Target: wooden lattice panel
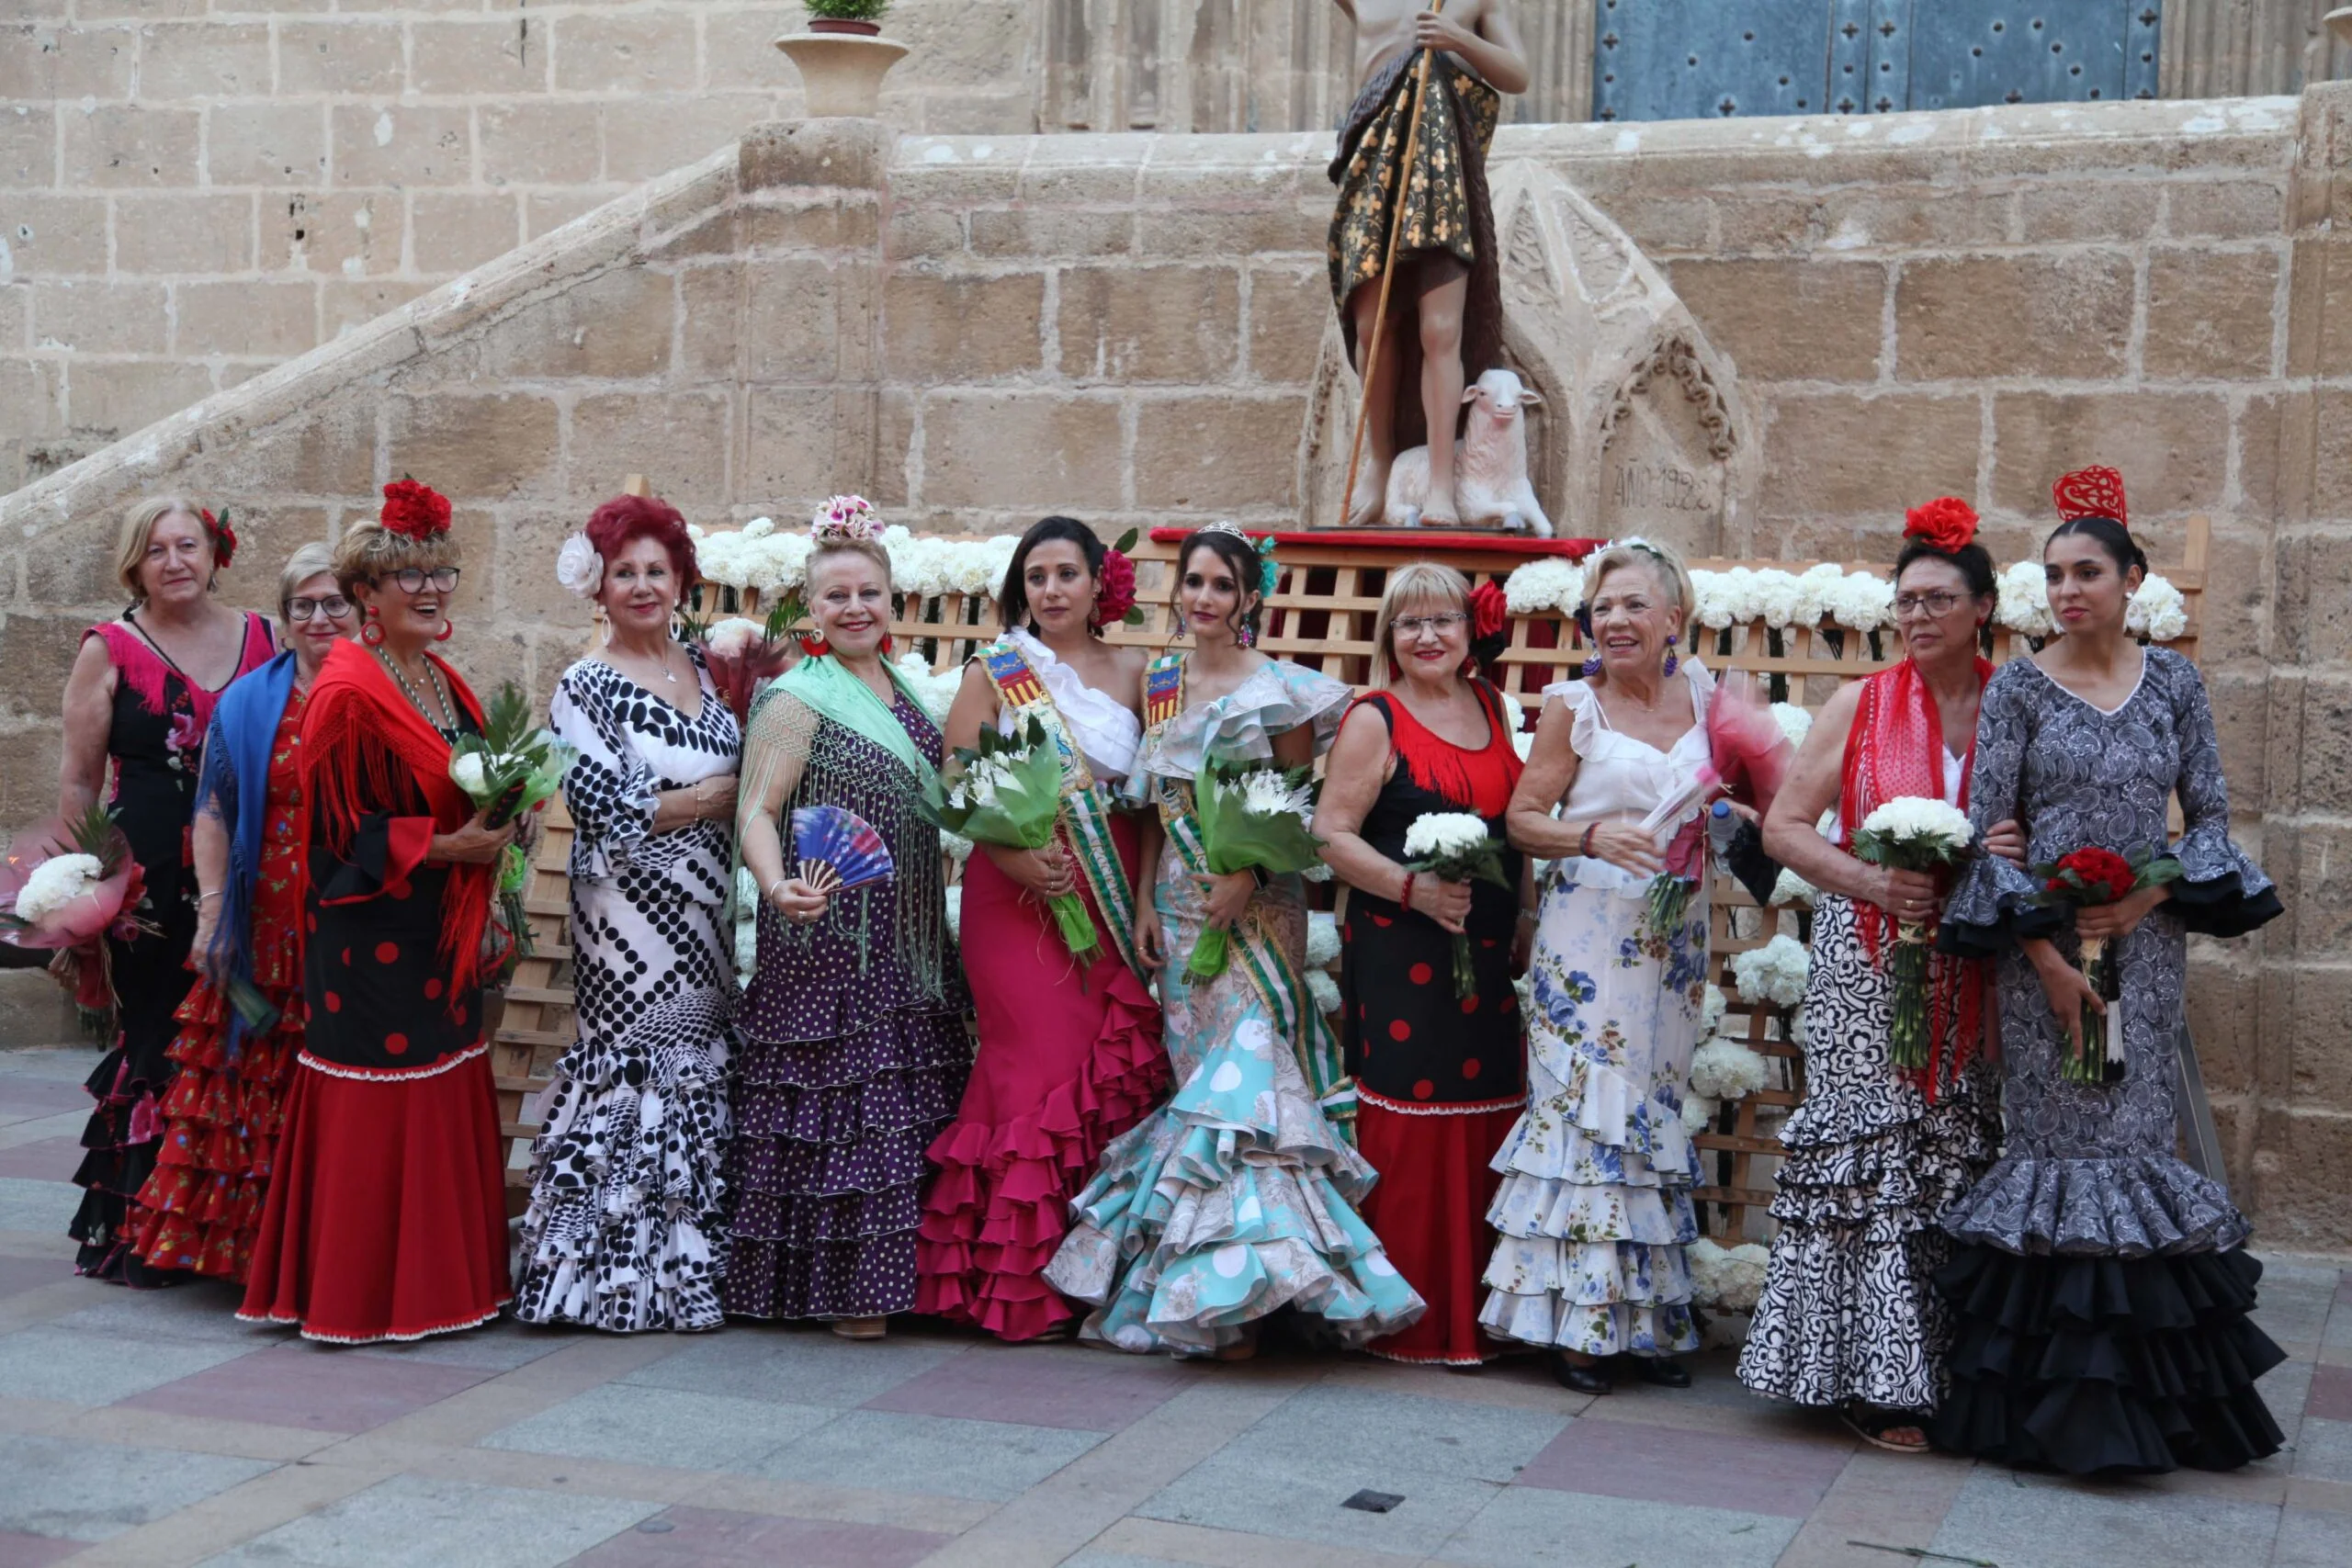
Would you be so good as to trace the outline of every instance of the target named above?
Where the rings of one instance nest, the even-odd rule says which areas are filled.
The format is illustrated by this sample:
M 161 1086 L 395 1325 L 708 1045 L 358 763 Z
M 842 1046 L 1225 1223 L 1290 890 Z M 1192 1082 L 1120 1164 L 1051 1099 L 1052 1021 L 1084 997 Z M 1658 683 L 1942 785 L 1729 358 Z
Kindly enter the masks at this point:
M 1500 582 L 1531 558 L 1564 547 L 1438 533 L 1397 541 L 1340 534 L 1280 535 L 1281 578 L 1269 602 L 1259 648 L 1363 687 L 1369 680 L 1374 624 L 1387 572 L 1414 559 L 1443 560 L 1476 583 Z M 1770 1203 L 1770 1172 L 1756 1162 L 1777 1159 L 1780 1145 L 1757 1128 L 1759 1109 L 1792 1109 L 1804 1095 L 1802 1053 L 1792 1042 L 1788 1010 L 1741 1004 L 1729 977 L 1729 960 L 1784 929 L 1802 937 L 1800 911 L 1761 909 L 1731 878 L 1718 876 L 1711 888 L 1715 976 L 1731 1003 L 1728 1024 L 1745 1023 L 1748 1043 L 1774 1065 L 1776 1082 L 1736 1104 L 1729 1131 L 1702 1134 L 1695 1140 L 1718 1177 L 1694 1194 L 1713 1221 L 1706 1228 L 1727 1244 L 1748 1238 L 1749 1210 Z M 537 1130 L 522 1121 L 525 1097 L 539 1089 L 572 1032 L 564 874 L 571 829 L 559 801 L 548 807 L 548 831 L 537 854 L 528 906 L 541 951 L 517 972 L 494 1053 L 506 1136 L 526 1141 Z M 1773 697 L 1817 710 L 1841 683 L 1885 669 L 1900 651 L 1892 629 L 1877 636 L 1815 626 L 1772 627 L 1752 622 L 1702 635 L 1696 651 L 1716 674 L 1744 671 L 1770 684 Z M 890 626 L 897 649 L 920 651 L 936 672 L 957 668 L 1001 633 L 992 597 L 950 593 L 902 603 Z M 1544 686 L 1571 677 L 1585 653 L 1566 616 L 1511 616 L 1509 644 L 1500 660 L 1503 689 L 1530 708 L 1540 705 Z M 1170 600 L 1175 550 L 1184 531 L 1163 528 L 1134 549 L 1146 624 L 1111 628 L 1109 641 L 1160 651 L 1177 629 Z M 2188 632 L 2167 646 L 2196 658 L 2209 541 L 2208 524 L 2200 516 L 2188 522 L 2183 561 L 2162 569 L 2186 600 Z M 756 614 L 758 592 L 704 584 L 702 613 Z M 2020 639 L 1996 625 L 1988 655 L 1996 664 L 2025 651 Z M 1699 559 L 1691 567 L 1716 570 L 1783 565 L 1772 561 Z M 510 1152 L 509 1181 L 527 1180 L 519 1149 Z M 1879 563 L 1850 563 L 1848 570 L 1885 574 Z
M 575 829 L 560 794 L 541 812 L 541 835 L 532 855 L 524 904 L 535 946 L 532 954 L 520 960 L 506 987 L 491 1052 L 503 1139 L 502 1162 L 509 1190 L 509 1212 L 519 1213 L 529 1180 L 528 1146 L 537 1128 L 526 1119 L 527 1101 L 548 1084 L 555 1061 L 571 1043 L 575 1032 L 569 932 L 568 863 Z

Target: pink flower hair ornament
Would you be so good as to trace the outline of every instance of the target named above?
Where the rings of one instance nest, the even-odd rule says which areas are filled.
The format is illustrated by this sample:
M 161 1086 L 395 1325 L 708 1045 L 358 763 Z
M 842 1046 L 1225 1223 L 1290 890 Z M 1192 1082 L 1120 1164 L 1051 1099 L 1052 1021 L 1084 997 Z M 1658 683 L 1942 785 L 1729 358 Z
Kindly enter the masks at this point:
M 831 497 L 815 511 L 810 523 L 810 538 L 817 543 L 840 542 L 879 543 L 885 528 L 875 507 L 863 497 L 852 494 Z

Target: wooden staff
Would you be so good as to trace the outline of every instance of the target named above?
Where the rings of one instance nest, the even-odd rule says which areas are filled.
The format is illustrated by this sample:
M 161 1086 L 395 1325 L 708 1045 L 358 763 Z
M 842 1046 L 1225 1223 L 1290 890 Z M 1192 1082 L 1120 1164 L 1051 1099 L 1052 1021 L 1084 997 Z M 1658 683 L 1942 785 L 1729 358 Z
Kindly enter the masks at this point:
M 1385 249 L 1385 259 L 1371 344 L 1367 346 L 1359 412 L 1355 424 L 1340 522 L 1344 527 L 1351 516 L 1353 491 L 1358 476 L 1374 384 L 1380 359 L 1402 225 L 1402 209 L 1408 194 L 1435 51 L 1424 49 L 1416 76 L 1412 113 Z M 1430 13 L 1442 15 L 1445 0 L 1434 0 Z

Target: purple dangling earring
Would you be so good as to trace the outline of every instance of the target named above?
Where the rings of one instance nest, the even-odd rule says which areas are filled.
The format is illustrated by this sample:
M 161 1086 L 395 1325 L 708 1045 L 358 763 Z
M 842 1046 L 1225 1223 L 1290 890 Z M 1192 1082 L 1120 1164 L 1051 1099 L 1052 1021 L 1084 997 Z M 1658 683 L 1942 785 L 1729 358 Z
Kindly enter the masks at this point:
M 1679 662 L 1676 650 L 1679 640 L 1678 635 L 1670 634 L 1667 640 L 1667 652 L 1663 667 L 1663 675 L 1671 678 L 1678 671 Z
M 1255 628 L 1250 623 L 1245 620 L 1240 626 L 1237 634 L 1236 640 L 1238 646 L 1245 649 L 1253 647 L 1256 639 Z

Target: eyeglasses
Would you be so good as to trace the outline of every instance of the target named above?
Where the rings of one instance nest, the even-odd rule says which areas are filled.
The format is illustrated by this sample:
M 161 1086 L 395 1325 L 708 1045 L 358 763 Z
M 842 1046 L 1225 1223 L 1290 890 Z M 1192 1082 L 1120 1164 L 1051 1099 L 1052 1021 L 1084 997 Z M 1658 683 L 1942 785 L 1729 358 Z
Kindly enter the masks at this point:
M 1961 603 L 1962 595 L 1949 592 L 1938 591 L 1923 593 L 1899 594 L 1894 601 L 1894 615 L 1899 618 L 1910 617 L 1924 613 L 1935 616 L 1948 615 Z
M 287 602 L 287 615 L 295 623 L 308 622 L 315 614 L 322 613 L 331 620 L 342 620 L 349 615 L 353 607 L 349 600 L 339 594 L 322 599 L 296 597 Z
M 1464 612 L 1446 612 L 1427 615 L 1399 616 L 1391 623 L 1393 632 L 1408 640 L 1417 639 L 1425 630 L 1434 632 L 1442 637 L 1462 626 L 1469 619 Z
M 390 575 L 403 592 L 413 596 L 423 592 L 428 581 L 435 591 L 445 593 L 454 591 L 459 581 L 460 569 L 452 565 L 432 569 L 408 568 L 399 570 Z

